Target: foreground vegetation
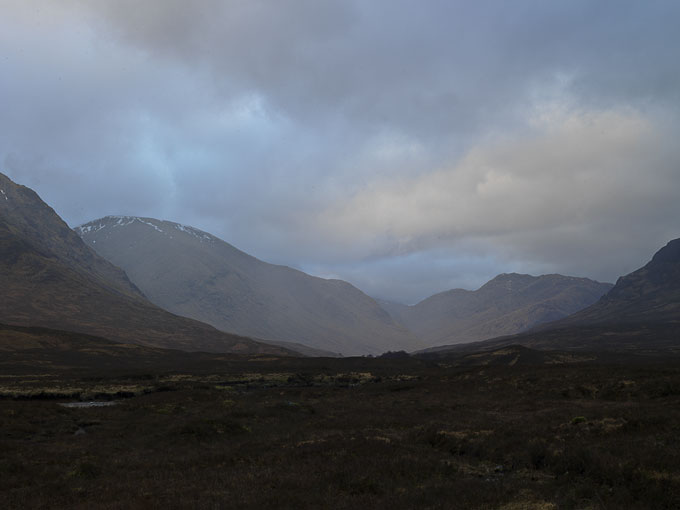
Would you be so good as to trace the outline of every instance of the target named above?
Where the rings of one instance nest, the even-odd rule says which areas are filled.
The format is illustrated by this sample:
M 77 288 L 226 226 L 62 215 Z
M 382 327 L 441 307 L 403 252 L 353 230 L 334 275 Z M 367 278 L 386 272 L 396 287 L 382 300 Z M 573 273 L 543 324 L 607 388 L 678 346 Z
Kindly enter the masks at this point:
M 5 374 L 0 377 L 0 502 L 1 508 L 438 508 L 562 509 L 679 508 L 680 492 L 680 364 L 672 361 L 648 364 L 581 361 L 570 363 L 507 363 L 465 367 L 446 360 L 394 359 L 253 360 L 162 372 L 95 373 L 66 371 Z M 66 408 L 58 403 L 93 399 L 118 401 L 110 407 Z

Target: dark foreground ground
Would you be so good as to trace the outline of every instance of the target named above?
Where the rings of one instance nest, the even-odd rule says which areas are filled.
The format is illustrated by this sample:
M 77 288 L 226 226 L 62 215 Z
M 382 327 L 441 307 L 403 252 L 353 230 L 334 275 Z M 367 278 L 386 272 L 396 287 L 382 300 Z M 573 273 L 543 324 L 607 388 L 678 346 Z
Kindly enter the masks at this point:
M 37 370 L 6 370 L 0 376 L 0 508 L 108 508 L 113 509 L 170 508 L 329 508 L 556 509 L 680 508 L 680 361 L 643 362 L 562 357 L 524 355 L 499 356 L 496 364 L 488 356 L 463 360 L 367 359 L 247 360 L 193 365 L 190 370 L 137 371 Z M 112 407 L 64 408 L 59 402 L 94 399 L 119 401 Z

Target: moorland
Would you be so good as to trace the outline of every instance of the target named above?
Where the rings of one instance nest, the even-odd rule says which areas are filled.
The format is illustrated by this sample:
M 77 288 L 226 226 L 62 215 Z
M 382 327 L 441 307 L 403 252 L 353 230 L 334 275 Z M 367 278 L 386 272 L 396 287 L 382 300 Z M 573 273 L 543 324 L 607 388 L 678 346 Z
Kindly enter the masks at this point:
M 680 359 L 666 356 L 545 351 L 513 346 L 483 353 L 449 355 L 426 359 L 396 353 L 378 358 L 287 358 L 202 355 L 155 370 L 142 363 L 94 369 L 95 363 L 64 358 L 31 365 L 18 359 L 4 365 L 0 381 L 0 493 L 4 508 L 382 508 L 541 509 L 574 508 L 677 508 L 680 492 L 680 472 L 677 461 L 680 450 Z M 112 406 L 67 408 L 61 403 L 96 400 Z

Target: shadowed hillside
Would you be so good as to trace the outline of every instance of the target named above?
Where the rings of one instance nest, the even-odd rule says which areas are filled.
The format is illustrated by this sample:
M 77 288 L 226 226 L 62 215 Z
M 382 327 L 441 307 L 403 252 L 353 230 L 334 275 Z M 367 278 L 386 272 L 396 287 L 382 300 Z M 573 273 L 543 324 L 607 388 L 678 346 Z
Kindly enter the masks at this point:
M 618 279 L 616 285 L 595 304 L 566 318 L 542 325 L 526 333 L 458 346 L 441 346 L 430 351 L 443 351 L 450 349 L 476 350 L 497 348 L 504 345 L 516 344 L 543 349 L 564 349 L 629 351 L 642 353 L 660 351 L 674 352 L 680 350 L 680 238 L 670 242 L 656 253 L 650 262 L 643 267 Z
M 680 239 L 675 239 L 659 250 L 645 266 L 619 279 L 613 289 L 592 306 L 564 320 L 551 325 L 551 329 L 558 325 L 615 323 L 666 322 L 680 324 Z
M 262 352 L 285 354 L 292 351 L 259 343 L 247 338 L 223 333 L 205 324 L 173 315 L 148 302 L 136 287 L 131 284 L 124 272 L 101 258 L 84 243 L 35 192 L 26 187 L 17 185 L 0 173 L 0 188 L 3 192 L 0 203 L 0 321 L 10 324 L 29 326 L 39 326 L 102 336 L 115 341 L 196 351 L 257 353 Z

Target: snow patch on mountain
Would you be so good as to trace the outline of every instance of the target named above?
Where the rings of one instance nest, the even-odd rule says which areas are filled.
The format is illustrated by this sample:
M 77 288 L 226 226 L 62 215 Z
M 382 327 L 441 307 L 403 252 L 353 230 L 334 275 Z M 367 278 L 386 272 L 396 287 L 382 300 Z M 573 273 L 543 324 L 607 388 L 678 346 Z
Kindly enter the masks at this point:
M 197 238 L 201 242 L 207 241 L 214 242 L 214 237 L 206 233 L 192 227 L 185 225 L 179 224 L 175 224 L 175 228 L 183 232 L 191 235 Z
M 164 230 L 158 227 L 158 226 L 151 222 L 143 220 L 140 218 L 136 218 L 136 220 L 153 228 L 157 231 L 161 233 L 164 233 Z
M 94 233 L 106 227 L 106 225 L 102 223 L 98 224 L 99 225 L 90 224 L 79 226 L 75 228 L 76 232 L 80 235 Z
M 170 224 L 177 230 L 190 235 L 196 238 L 201 242 L 207 242 L 214 243 L 216 238 L 200 230 L 190 226 L 169 222 L 163 222 L 159 225 L 153 220 L 145 218 L 129 216 L 109 216 L 74 228 L 78 234 L 82 236 L 89 234 L 93 234 L 105 228 L 111 228 L 124 227 L 133 223 L 138 222 L 148 226 L 160 233 L 167 235 L 172 239 L 173 237 L 170 232 L 160 227 L 164 224 Z

